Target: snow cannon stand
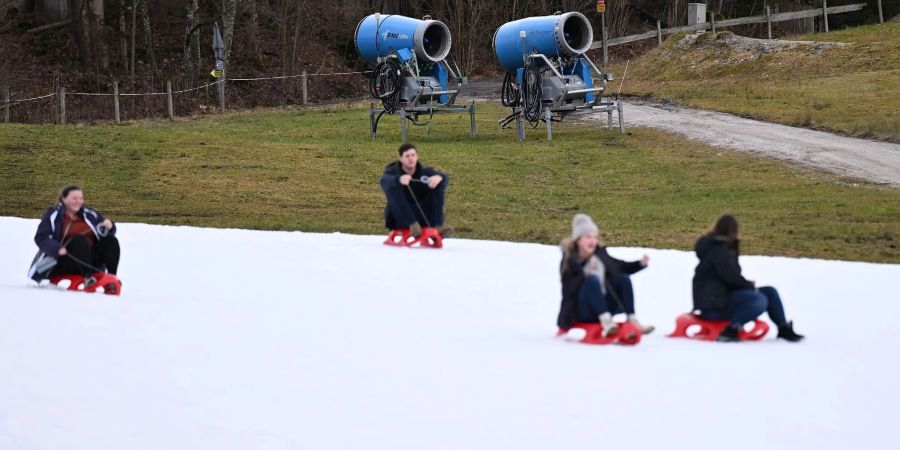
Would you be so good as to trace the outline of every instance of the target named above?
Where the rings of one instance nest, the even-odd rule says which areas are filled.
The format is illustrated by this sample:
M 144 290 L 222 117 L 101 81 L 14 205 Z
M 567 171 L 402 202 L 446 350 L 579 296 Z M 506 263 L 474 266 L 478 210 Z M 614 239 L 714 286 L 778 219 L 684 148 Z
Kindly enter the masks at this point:
M 101 287 L 104 294 L 117 296 L 121 294 L 121 282 L 114 274 L 98 272 L 93 275 L 97 282 L 88 288 L 84 288 L 84 277 L 81 275 L 54 275 L 50 277 L 50 283 L 58 286 L 63 282 L 68 281 L 66 288 L 71 291 L 80 291 L 88 293 L 96 293 Z
M 417 246 L 421 247 L 438 249 L 442 248 L 442 237 L 440 233 L 436 228 L 430 227 L 424 227 L 419 237 L 412 236 L 409 229 L 400 229 L 392 230 L 384 242 L 385 245 L 404 247 L 412 247 Z
M 667 337 L 678 337 L 709 341 L 714 341 L 729 324 L 728 320 L 706 320 L 695 314 L 691 313 L 686 313 L 679 316 L 676 320 L 676 329 Z M 763 321 L 755 320 L 752 329 L 748 330 L 742 328 L 739 334 L 740 341 L 751 340 L 760 340 L 766 335 L 769 329 L 769 325 Z
M 636 326 L 628 322 L 618 322 L 619 330 L 605 338 L 602 334 L 603 328 L 600 323 L 574 323 L 570 328 L 560 328 L 557 333 L 557 337 L 561 337 L 566 336 L 571 329 L 581 329 L 585 331 L 585 336 L 577 342 L 585 344 L 604 345 L 608 344 L 635 345 L 640 342 L 642 334 L 641 330 Z

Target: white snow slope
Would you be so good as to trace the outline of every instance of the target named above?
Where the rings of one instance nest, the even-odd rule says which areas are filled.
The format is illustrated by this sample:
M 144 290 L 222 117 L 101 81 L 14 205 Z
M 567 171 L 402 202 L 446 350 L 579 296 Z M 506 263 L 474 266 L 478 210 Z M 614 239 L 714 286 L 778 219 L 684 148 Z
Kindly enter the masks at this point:
M 581 345 L 553 338 L 560 291 L 557 269 L 561 253 L 553 246 L 453 239 L 441 250 L 392 248 L 381 245 L 382 237 L 120 224 L 122 297 L 74 293 L 29 286 L 25 274 L 34 252 L 35 220 L 0 217 L 0 449 L 96 450 L 187 449 L 723 449 L 896 449 L 896 424 L 900 416 L 897 359 L 900 266 L 747 255 L 741 260 L 747 277 L 780 289 L 789 315 L 808 340 L 798 345 L 775 340 L 773 332 L 759 343 L 721 344 L 666 338 L 677 315 L 689 309 L 693 253 L 616 247 L 611 254 L 623 258 L 651 257 L 650 268 L 634 276 L 639 316 L 661 328 L 635 347 Z

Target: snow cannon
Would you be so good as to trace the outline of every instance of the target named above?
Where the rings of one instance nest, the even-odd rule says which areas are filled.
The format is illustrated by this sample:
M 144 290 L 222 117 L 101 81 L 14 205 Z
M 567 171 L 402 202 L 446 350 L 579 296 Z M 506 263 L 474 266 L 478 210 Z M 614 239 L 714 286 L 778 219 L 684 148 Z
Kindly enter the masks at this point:
M 562 14 L 522 19 L 506 23 L 496 30 L 493 40 L 493 45 L 496 56 L 505 70 L 512 72 L 525 67 L 525 55 L 532 52 L 543 54 L 549 57 L 576 57 L 588 51 L 593 41 L 593 31 L 587 18 L 579 12 L 570 12 Z M 520 37 L 522 32 L 526 33 L 524 40 Z
M 525 140 L 525 120 L 535 129 L 541 121 L 546 123 L 548 140 L 552 138 L 552 122 L 563 120 L 566 115 L 578 112 L 606 112 L 608 116 L 608 128 L 612 129 L 612 111 L 618 112 L 620 132 L 625 132 L 621 105 L 618 100 L 605 96 L 608 82 L 614 78 L 611 73 L 600 71 L 585 53 L 593 46 L 593 33 L 589 20 L 582 14 L 577 12 L 557 13 L 553 15 L 526 18 L 506 23 L 496 30 L 493 40 L 493 48 L 499 62 L 506 72 L 501 93 L 501 100 L 504 106 L 512 108 L 512 114 L 499 121 L 501 129 L 515 121 L 518 140 Z
M 414 52 L 416 57 L 424 61 L 437 62 L 443 61 L 449 53 L 452 41 L 451 35 L 448 27 L 442 22 L 430 19 L 420 20 L 397 15 L 387 15 L 373 14 L 366 17 L 358 24 L 355 35 L 355 44 L 360 56 L 368 62 L 374 64 L 378 63 L 379 58 L 390 56 L 392 53 L 406 50 Z
M 383 114 L 400 116 L 402 141 L 407 142 L 408 120 L 415 125 L 429 125 L 435 113 L 458 112 L 469 112 L 471 133 L 475 136 L 474 119 L 474 104 L 467 106 L 454 105 L 460 86 L 468 81 L 459 74 L 458 66 L 455 71 L 447 61 L 452 42 L 452 36 L 446 24 L 427 16 L 421 20 L 398 15 L 385 15 L 376 13 L 365 17 L 358 24 L 355 34 L 355 44 L 360 57 L 375 66 L 370 78 L 370 94 L 381 102 L 381 109 L 370 108 L 370 128 L 372 139 L 376 138 L 378 124 Z M 419 120 L 423 116 L 427 116 L 427 120 Z

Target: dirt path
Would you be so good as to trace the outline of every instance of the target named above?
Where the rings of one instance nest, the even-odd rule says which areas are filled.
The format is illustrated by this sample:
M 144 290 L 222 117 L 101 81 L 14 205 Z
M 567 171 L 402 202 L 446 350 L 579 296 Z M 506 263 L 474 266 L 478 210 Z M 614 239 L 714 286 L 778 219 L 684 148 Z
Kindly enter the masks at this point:
M 636 100 L 624 100 L 624 114 L 626 127 L 651 127 L 675 133 L 711 145 L 743 151 L 781 160 L 844 176 L 900 187 L 900 144 L 846 137 L 836 134 L 748 119 L 725 113 L 695 109 Z M 474 82 L 464 87 L 460 97 L 465 98 L 499 102 L 500 80 L 487 80 Z M 582 116 L 587 120 L 606 120 L 606 114 Z
M 725 113 L 664 105 L 664 104 L 625 100 L 624 113 L 626 127 L 652 127 L 679 134 L 711 145 L 751 152 L 762 156 L 775 158 L 837 174 L 900 187 L 900 144 L 847 137 L 831 133 L 800 128 L 743 118 Z M 605 114 L 588 116 L 600 120 L 605 120 Z

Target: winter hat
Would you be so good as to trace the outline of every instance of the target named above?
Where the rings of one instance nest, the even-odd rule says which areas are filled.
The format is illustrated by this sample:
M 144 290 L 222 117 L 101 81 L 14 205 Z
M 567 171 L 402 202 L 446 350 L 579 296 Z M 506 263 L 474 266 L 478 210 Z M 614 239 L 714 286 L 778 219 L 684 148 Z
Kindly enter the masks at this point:
M 585 234 L 592 231 L 595 232 L 599 232 L 598 227 L 591 217 L 583 213 L 577 213 L 572 220 L 572 239 L 577 240 Z

